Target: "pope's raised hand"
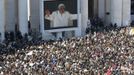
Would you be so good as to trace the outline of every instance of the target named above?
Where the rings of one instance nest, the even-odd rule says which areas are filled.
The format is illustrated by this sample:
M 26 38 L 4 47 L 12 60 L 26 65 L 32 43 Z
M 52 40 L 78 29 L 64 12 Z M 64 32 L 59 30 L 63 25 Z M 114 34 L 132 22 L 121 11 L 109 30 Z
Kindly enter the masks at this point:
M 46 16 L 50 16 L 50 11 L 48 10 L 46 10 L 45 13 Z

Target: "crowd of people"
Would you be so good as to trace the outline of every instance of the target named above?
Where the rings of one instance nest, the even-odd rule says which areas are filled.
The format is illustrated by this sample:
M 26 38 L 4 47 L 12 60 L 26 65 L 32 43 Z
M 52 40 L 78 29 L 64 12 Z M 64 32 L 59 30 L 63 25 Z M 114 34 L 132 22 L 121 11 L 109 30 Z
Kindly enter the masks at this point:
M 40 41 L 42 40 L 26 41 L 12 42 L 12 44 L 11 45 L 1 44 L 0 57 L 0 75 L 134 75 L 134 36 L 131 36 L 126 33 L 128 28 L 121 28 L 121 29 L 101 32 L 88 33 L 86 36 L 82 37 L 75 37 L 68 39 L 64 40 L 50 41 Z
M 92 32 L 90 33 L 99 32 L 108 31 L 106 32 L 117 29 L 117 24 L 116 23 L 114 24 L 110 23 L 109 25 L 105 24 L 104 23 L 101 18 L 97 17 L 95 17 L 91 18 L 90 20 L 88 20 L 86 32 L 87 33 Z M 132 23 L 132 25 L 133 25 L 133 24 Z

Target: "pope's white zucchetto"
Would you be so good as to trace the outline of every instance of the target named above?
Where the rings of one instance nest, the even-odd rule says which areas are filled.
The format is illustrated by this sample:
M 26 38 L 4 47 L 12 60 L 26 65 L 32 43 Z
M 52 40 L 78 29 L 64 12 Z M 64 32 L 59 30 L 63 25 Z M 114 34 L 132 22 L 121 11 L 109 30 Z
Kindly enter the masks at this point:
M 58 5 L 58 10 L 60 7 L 64 7 L 65 9 L 65 5 L 62 3 Z

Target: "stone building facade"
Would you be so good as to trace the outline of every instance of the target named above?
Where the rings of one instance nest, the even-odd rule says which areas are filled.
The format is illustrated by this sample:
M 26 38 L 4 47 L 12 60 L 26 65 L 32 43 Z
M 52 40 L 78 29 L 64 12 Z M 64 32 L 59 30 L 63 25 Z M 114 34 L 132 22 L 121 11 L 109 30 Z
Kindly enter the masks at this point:
M 101 18 L 106 25 L 110 24 L 111 23 L 115 23 L 119 26 L 118 27 L 130 25 L 130 24 L 133 19 L 132 15 L 131 14 L 131 5 L 133 1 L 134 0 L 77 0 L 77 8 L 78 20 L 77 27 L 73 28 L 68 28 L 49 30 L 45 30 L 44 25 L 44 4 L 45 1 L 54 1 L 52 0 L 29 0 L 29 3 L 28 0 L 0 0 L 0 27 L 1 39 L 4 40 L 4 32 L 7 31 L 16 31 L 17 28 L 22 34 L 23 35 L 29 31 L 28 24 L 28 19 L 29 17 L 30 25 L 30 30 L 33 31 L 37 32 L 41 32 L 44 39 L 47 38 L 51 37 L 51 33 L 54 32 L 70 31 L 70 30 L 75 32 L 75 36 L 83 36 L 85 33 L 86 28 L 88 19 L 90 19 L 91 16 L 97 16 Z M 30 16 L 28 16 L 28 2 L 30 5 Z M 61 36 L 61 34 L 57 34 L 60 36 Z

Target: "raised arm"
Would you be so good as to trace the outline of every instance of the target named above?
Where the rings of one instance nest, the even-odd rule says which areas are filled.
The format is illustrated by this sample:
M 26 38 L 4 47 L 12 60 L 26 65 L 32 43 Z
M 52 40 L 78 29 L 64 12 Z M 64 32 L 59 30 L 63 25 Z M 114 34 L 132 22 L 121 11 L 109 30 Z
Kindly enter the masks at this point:
M 45 10 L 45 19 L 50 20 L 51 22 L 52 18 L 52 15 L 51 15 L 49 10 Z
M 71 14 L 69 15 L 71 20 L 77 20 L 78 19 L 77 14 Z

